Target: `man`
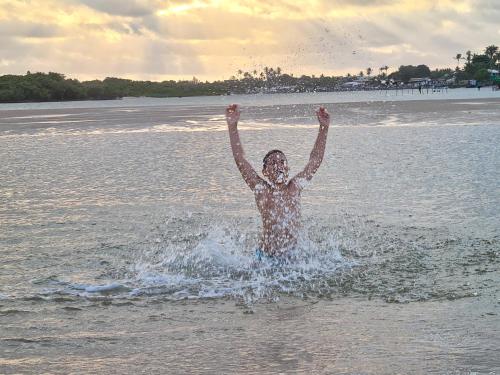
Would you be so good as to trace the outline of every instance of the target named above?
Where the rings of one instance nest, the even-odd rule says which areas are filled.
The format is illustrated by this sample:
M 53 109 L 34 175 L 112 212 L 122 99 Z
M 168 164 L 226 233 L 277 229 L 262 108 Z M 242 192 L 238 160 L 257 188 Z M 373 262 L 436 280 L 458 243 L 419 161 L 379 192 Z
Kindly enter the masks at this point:
M 258 259 L 283 255 L 295 246 L 297 242 L 300 223 L 300 195 L 306 181 L 310 181 L 322 162 L 325 149 L 330 117 L 325 108 L 320 107 L 316 113 L 320 125 L 319 132 L 308 162 L 304 169 L 293 178 L 288 180 L 289 170 L 286 157 L 281 150 L 271 150 L 264 156 L 262 174 L 266 179 L 261 178 L 245 158 L 237 127 L 240 116 L 240 111 L 237 105 L 233 104 L 226 109 L 226 115 L 232 151 L 237 166 L 244 180 L 254 193 L 257 206 L 262 218 L 263 230 L 260 241 L 259 248 L 256 253 Z

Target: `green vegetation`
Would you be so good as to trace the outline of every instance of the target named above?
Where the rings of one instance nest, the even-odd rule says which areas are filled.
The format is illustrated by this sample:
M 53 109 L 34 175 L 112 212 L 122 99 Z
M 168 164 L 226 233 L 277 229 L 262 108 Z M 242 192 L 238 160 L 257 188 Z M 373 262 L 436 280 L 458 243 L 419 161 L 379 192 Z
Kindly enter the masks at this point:
M 487 71 L 500 69 L 500 57 L 499 46 L 491 45 L 484 49 L 482 54 L 474 54 L 470 51 L 465 52 L 465 58 L 460 52 L 452 58 L 457 61 L 457 66 L 454 71 L 450 68 L 430 70 L 426 65 L 413 66 L 411 65 L 399 67 L 398 71 L 391 73 L 387 78 L 406 83 L 412 78 L 429 78 L 433 80 L 452 80 L 455 86 L 466 85 L 469 80 L 476 80 L 484 84 L 496 83 L 495 77 Z M 464 67 L 460 68 L 460 62 L 465 61 Z
M 226 89 L 216 84 L 202 83 L 195 81 L 167 81 L 161 82 L 137 81 L 115 78 L 107 78 L 102 81 L 97 80 L 82 82 L 72 79 L 66 79 L 63 74 L 55 73 L 33 73 L 27 72 L 25 76 L 13 75 L 0 76 L 0 102 L 43 101 L 86 100 L 114 99 L 126 96 L 146 96 L 157 97 L 180 96 L 219 95 L 226 93 Z
M 25 76 L 7 75 L 0 77 L 0 102 L 23 101 L 71 100 L 77 100 L 85 98 L 86 93 L 81 83 L 76 80 L 66 79 L 60 74 L 51 72 L 47 74 L 41 73 L 31 74 L 29 71 Z
M 428 66 L 424 65 L 420 65 L 416 66 L 409 65 L 407 66 L 400 66 L 398 71 L 391 73 L 388 77 L 389 79 L 393 79 L 398 81 L 407 82 L 412 78 L 418 78 L 431 77 L 431 72 Z M 439 78 L 441 77 L 436 77 Z
M 455 77 L 458 82 L 460 82 L 474 79 L 484 84 L 493 83 L 497 83 L 496 78 L 487 71 L 490 70 L 500 70 L 500 51 L 498 46 L 490 45 L 485 48 L 482 54 L 474 54 L 470 51 L 465 52 L 465 58 L 460 54 L 453 58 L 457 60 L 457 66 L 455 70 Z M 460 60 L 465 61 L 464 66 L 460 69 Z
M 47 101 L 88 100 L 115 99 L 125 97 L 180 97 L 253 93 L 330 91 L 352 89 L 383 89 L 406 84 L 413 78 L 427 78 L 435 82 L 444 82 L 455 85 L 466 85 L 472 78 L 483 84 L 494 83 L 500 85 L 500 78 L 492 74 L 487 70 L 500 69 L 500 56 L 499 47 L 490 44 L 480 55 L 467 51 L 464 56 L 459 52 L 453 59 L 457 61 L 457 66 L 454 71 L 450 68 L 430 70 L 426 65 L 412 65 L 400 66 L 397 71 L 388 74 L 389 67 L 386 65 L 379 68 L 379 74 L 374 76 L 374 70 L 370 66 L 366 70 L 366 75 L 362 70 L 357 77 L 347 73 L 346 77 L 303 75 L 295 78 L 292 74 L 283 73 L 281 67 L 273 68 L 265 67 L 260 73 L 256 70 L 249 72 L 238 70 L 237 75 L 223 81 L 201 82 L 195 78 L 189 81 L 165 81 L 161 82 L 143 81 L 115 78 L 80 82 L 74 79 L 67 79 L 62 73 L 28 73 L 24 75 L 8 75 L 0 76 L 0 102 Z M 357 80 L 356 85 L 349 85 L 353 80 Z M 466 61 L 461 68 L 460 61 Z

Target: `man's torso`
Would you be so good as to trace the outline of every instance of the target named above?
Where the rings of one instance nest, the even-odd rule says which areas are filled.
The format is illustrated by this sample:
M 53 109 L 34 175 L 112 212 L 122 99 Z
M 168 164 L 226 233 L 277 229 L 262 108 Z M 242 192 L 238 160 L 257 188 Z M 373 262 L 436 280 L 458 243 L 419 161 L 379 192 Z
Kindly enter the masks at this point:
M 275 255 L 283 252 L 292 247 L 296 244 L 298 232 L 300 225 L 300 189 L 293 180 L 281 188 L 274 188 L 268 183 L 256 187 L 254 192 L 256 201 L 263 223 L 263 232 L 260 245 L 262 250 L 269 254 Z

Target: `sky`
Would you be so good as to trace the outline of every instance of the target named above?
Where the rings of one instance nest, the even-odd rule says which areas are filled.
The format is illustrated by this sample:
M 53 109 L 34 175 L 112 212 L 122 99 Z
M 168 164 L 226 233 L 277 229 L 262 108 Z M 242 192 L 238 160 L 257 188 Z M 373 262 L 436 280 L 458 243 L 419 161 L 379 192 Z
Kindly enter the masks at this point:
M 478 53 L 491 44 L 500 45 L 500 0 L 276 0 L 0 0 L 0 74 L 24 74 L 28 71 L 58 72 L 79 80 L 101 79 L 109 76 L 145 80 L 190 79 L 194 77 L 203 80 L 227 79 L 241 69 L 245 71 L 262 70 L 264 66 L 281 67 L 284 73 L 333 75 L 354 74 L 371 66 L 377 74 L 380 67 L 387 65 L 390 73 L 401 65 L 428 64 L 431 68 L 456 66 L 455 55 L 470 50 Z

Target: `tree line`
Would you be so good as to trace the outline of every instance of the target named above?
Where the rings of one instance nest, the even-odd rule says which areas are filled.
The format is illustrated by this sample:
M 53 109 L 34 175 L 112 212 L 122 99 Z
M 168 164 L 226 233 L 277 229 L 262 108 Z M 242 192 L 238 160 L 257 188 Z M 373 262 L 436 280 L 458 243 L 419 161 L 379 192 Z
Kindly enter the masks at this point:
M 45 73 L 34 73 L 29 72 L 25 75 L 8 75 L 0 76 L 0 102 L 47 101 L 92 100 L 115 99 L 129 96 L 136 97 L 144 96 L 155 97 L 188 96 L 221 95 L 227 92 L 219 85 L 194 81 L 167 81 L 161 82 L 139 81 L 117 78 L 107 78 L 103 80 L 94 80 L 81 82 L 75 79 L 68 79 L 62 74 L 53 72 Z
M 455 70 L 457 79 L 460 80 L 469 80 L 474 79 L 480 81 L 487 81 L 490 77 L 488 70 L 494 69 L 499 70 L 500 68 L 500 50 L 498 46 L 490 45 L 484 49 L 483 53 L 477 54 L 467 50 L 464 55 L 458 53 L 454 58 L 457 62 L 457 66 Z M 461 68 L 460 66 L 461 62 L 465 62 Z
M 454 77 L 457 82 L 472 79 L 486 82 L 491 78 L 488 69 L 500 68 L 500 55 L 498 46 L 490 45 L 479 55 L 468 50 L 464 55 L 456 54 L 457 66 L 454 71 L 450 68 L 430 70 L 426 65 L 410 65 L 402 66 L 388 75 L 388 65 L 380 67 L 378 75 L 374 75 L 374 69 L 370 67 L 356 75 L 347 74 L 346 76 L 305 75 L 297 76 L 283 72 L 281 68 L 264 67 L 262 71 L 255 70 L 248 72 L 240 70 L 233 76 L 226 80 L 210 82 L 202 82 L 197 79 L 176 81 L 172 80 L 160 82 L 134 80 L 118 78 L 107 78 L 103 80 L 81 81 L 67 78 L 62 74 L 53 72 L 45 73 L 32 73 L 28 71 L 25 75 L 0 75 L 0 102 L 47 101 L 90 100 L 115 99 L 126 97 L 177 97 L 269 92 L 297 92 L 332 91 L 344 89 L 342 84 L 359 77 L 364 77 L 368 87 L 378 88 L 392 81 L 407 83 L 412 78 L 450 79 Z M 464 61 L 462 68 L 459 64 Z

